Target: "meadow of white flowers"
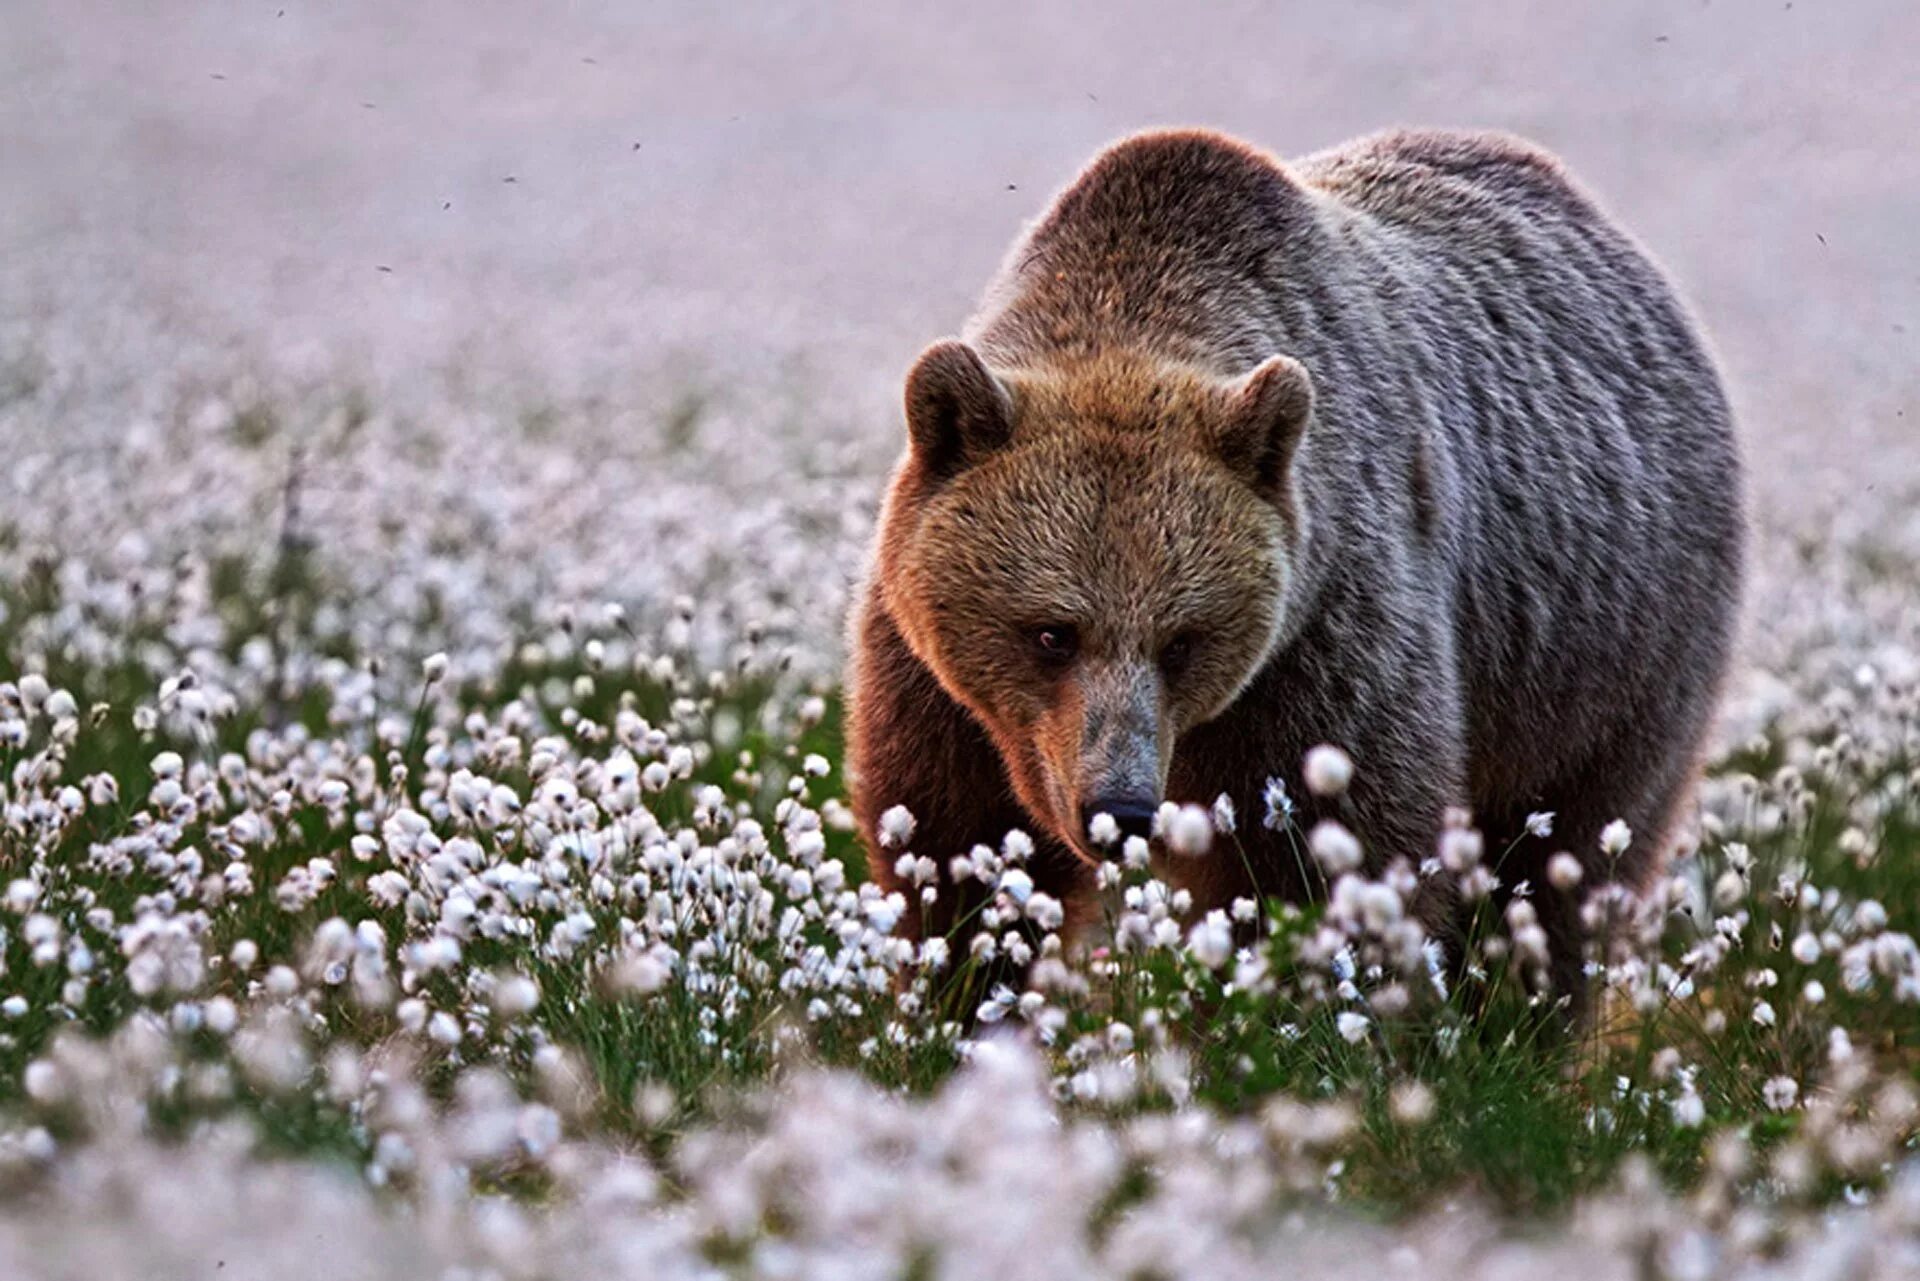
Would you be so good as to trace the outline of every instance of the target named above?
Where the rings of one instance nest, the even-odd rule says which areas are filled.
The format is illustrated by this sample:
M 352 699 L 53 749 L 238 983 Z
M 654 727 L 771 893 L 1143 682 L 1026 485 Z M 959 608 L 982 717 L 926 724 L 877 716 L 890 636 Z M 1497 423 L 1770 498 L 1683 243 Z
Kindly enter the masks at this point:
M 1449 6 L 1231 5 L 973 6 L 766 6 L 394 4 L 95 6 L 11 0 L 0 36 L 0 992 L 0 1279 L 1127 1278 L 1529 1278 L 1796 1281 L 1920 1276 L 1920 446 L 1912 358 L 1915 81 L 1911 0 L 1769 6 Z M 1210 121 L 1296 154 L 1386 122 L 1501 123 L 1560 149 L 1668 263 L 1718 340 L 1748 439 L 1756 529 L 1746 642 L 1683 851 L 1644 898 L 1581 883 L 1569 859 L 1443 965 L 1404 908 L 1423 866 L 1360 874 L 1366 831 L 1296 831 L 1323 878 L 1315 900 L 1196 915 L 1141 847 L 1119 848 L 1095 936 L 1070 948 L 1016 832 L 947 866 L 986 898 L 973 938 L 910 941 L 923 901 L 872 890 L 846 806 L 839 738 L 842 616 L 899 434 L 897 370 L 952 324 L 1020 221 L 1097 145 L 1144 122 Z M 1232 858 L 1240 831 L 1293 825 L 1291 787 L 1338 796 L 1357 766 L 1329 744 L 1255 794 L 1162 814 L 1166 858 Z M 1536 996 L 1542 897 L 1591 892 L 1593 1022 L 1570 1036 Z M 1483 895 L 1502 864 L 1462 814 L 1431 859 Z M 876 835 L 924 896 L 940 872 L 900 811 Z
M 1451 974 L 1402 908 L 1422 868 L 1358 874 L 1359 832 L 1300 832 L 1327 877 L 1324 899 L 1195 917 L 1136 845 L 1113 865 L 1107 922 L 1090 952 L 1062 947 L 1060 905 L 1031 887 L 1020 832 L 954 863 L 994 892 L 969 950 L 902 936 L 919 904 L 865 885 L 837 772 L 837 624 L 871 508 L 842 471 L 784 442 L 777 408 L 648 455 L 648 475 L 594 421 L 502 422 L 463 407 L 403 419 L 326 388 L 238 383 L 187 388 L 93 438 L 60 429 L 59 385 L 26 387 L 2 411 L 9 454 L 0 473 L 0 1270 L 9 1276 L 1104 1276 L 1525 1275 L 1562 1261 L 1604 1276 L 1909 1276 L 1920 1263 L 1920 1098 L 1913 1072 L 1920 1041 L 1920 664 L 1909 561 L 1765 534 L 1754 633 L 1687 853 L 1646 900 L 1603 888 L 1590 899 L 1601 1016 L 1568 1045 L 1531 992 L 1543 940 L 1526 899 L 1481 931 L 1471 965 Z M 1285 783 L 1162 817 L 1171 857 L 1228 857 L 1239 824 L 1291 822 Z M 1433 858 L 1484 893 L 1499 869 L 1464 815 Z M 879 835 L 922 885 L 936 873 L 899 812 Z M 1354 766 L 1331 748 L 1303 763 L 1307 786 L 1338 794 Z M 1027 967 L 1023 985 L 996 985 L 999 960 Z M 1250 946 L 1235 926 L 1266 917 L 1267 940 Z M 1566 869 L 1534 895 L 1580 890 Z

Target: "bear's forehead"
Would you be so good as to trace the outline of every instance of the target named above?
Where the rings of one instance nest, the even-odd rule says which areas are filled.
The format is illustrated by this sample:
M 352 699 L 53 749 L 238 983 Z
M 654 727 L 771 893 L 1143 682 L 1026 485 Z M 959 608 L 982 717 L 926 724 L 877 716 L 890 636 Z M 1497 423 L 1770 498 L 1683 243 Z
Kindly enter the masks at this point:
M 1089 618 L 1144 619 L 1198 608 L 1221 590 L 1256 590 L 1266 571 L 1272 531 L 1270 513 L 1217 465 L 1196 452 L 1124 438 L 1039 441 L 1012 449 L 958 484 L 930 529 L 930 549 L 944 566 L 935 576 L 981 601 L 1027 610 L 1049 605 Z
M 1222 409 L 1222 380 L 1188 367 L 1116 354 L 1015 372 L 1011 377 L 1016 408 L 1015 438 L 1078 437 L 1106 434 L 1191 436 L 1193 429 L 1215 418 Z

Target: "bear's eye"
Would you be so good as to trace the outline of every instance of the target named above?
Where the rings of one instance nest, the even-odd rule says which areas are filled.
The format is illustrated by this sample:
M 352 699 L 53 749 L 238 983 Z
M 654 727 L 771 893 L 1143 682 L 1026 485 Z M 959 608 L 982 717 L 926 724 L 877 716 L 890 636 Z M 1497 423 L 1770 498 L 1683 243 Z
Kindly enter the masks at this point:
M 1194 648 L 1194 642 L 1191 634 L 1182 634 L 1174 638 L 1162 649 L 1159 662 L 1164 674 L 1170 677 L 1179 675 L 1190 665 Z
M 1074 657 L 1078 649 L 1078 630 L 1071 624 L 1058 623 L 1042 625 L 1031 629 L 1032 643 L 1042 659 L 1050 663 L 1065 663 Z

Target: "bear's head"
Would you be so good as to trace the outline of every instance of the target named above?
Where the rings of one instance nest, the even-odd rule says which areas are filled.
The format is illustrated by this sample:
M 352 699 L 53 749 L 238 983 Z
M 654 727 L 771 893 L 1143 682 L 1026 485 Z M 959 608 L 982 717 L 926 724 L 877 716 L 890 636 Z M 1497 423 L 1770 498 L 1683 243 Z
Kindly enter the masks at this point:
M 1292 463 L 1314 408 L 1311 380 L 1298 361 L 1277 354 L 1235 379 L 1131 353 L 1112 353 L 1040 368 L 996 370 L 969 344 L 947 339 L 925 351 L 906 379 L 910 447 L 889 494 L 877 571 L 884 601 L 911 650 L 993 739 L 1020 802 L 1038 823 L 1091 859 L 1088 823 L 1098 812 L 1112 814 L 1124 834 L 1145 834 L 1164 792 L 1175 745 L 1183 733 L 1225 711 L 1266 662 L 1283 628 L 1289 583 L 1304 531 Z

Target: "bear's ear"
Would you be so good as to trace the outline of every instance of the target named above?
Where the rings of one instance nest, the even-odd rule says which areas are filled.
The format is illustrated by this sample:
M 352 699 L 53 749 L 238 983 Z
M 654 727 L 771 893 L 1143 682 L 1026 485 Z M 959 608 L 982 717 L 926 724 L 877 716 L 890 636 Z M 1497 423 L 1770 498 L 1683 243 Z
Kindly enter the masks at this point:
M 957 339 L 944 339 L 927 347 L 906 376 L 905 409 L 912 448 L 917 459 L 935 479 L 945 479 L 980 461 L 1006 444 L 1012 435 L 1014 406 L 1009 392 L 972 347 Z
M 1223 460 L 1264 495 L 1277 495 L 1282 489 L 1296 450 L 1313 414 L 1314 392 L 1311 377 L 1302 363 L 1284 355 L 1273 355 L 1227 387 L 1225 411 L 1214 429 L 1214 444 Z

